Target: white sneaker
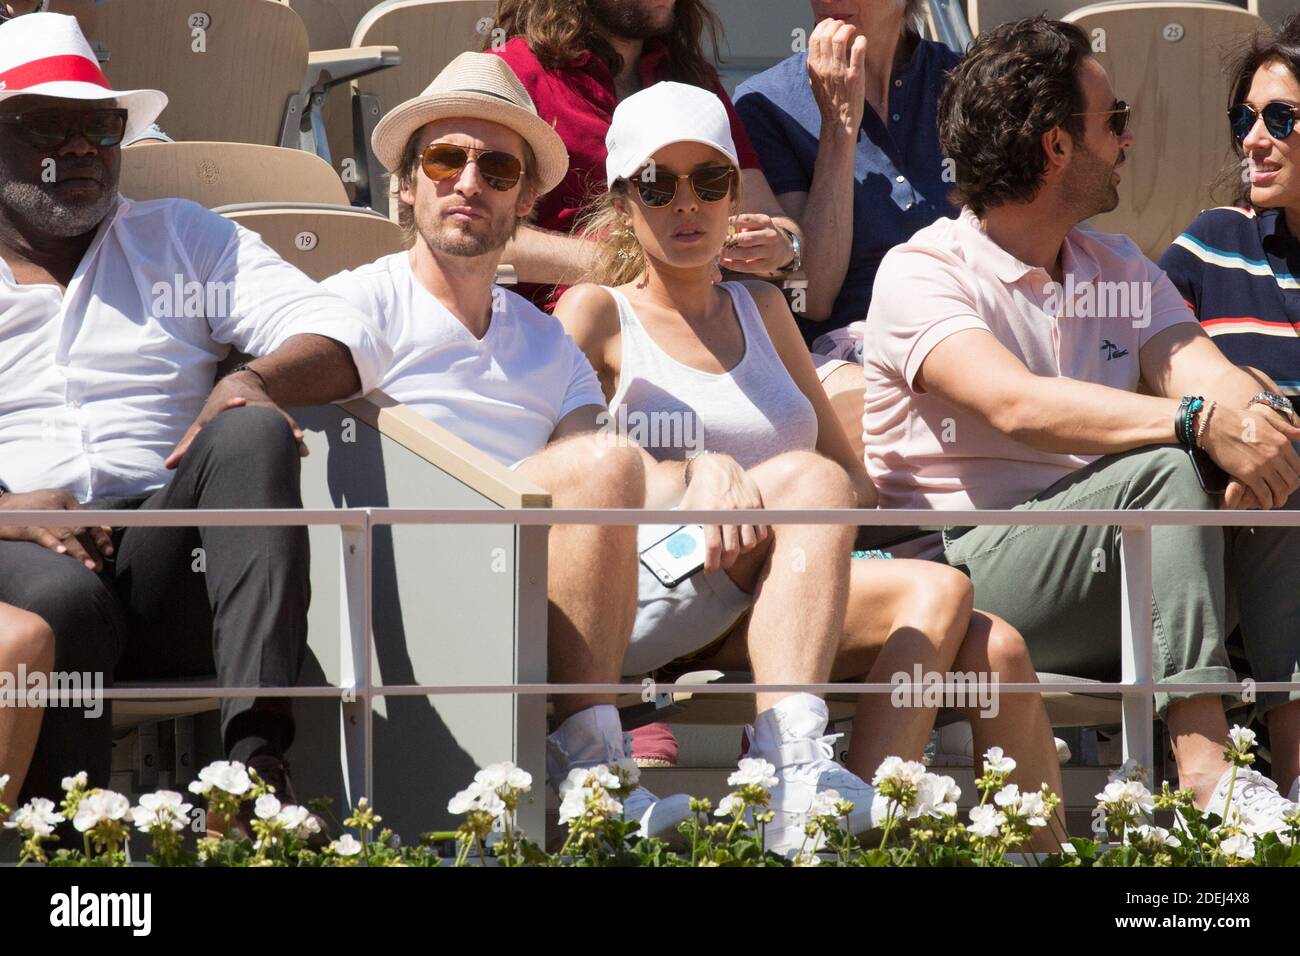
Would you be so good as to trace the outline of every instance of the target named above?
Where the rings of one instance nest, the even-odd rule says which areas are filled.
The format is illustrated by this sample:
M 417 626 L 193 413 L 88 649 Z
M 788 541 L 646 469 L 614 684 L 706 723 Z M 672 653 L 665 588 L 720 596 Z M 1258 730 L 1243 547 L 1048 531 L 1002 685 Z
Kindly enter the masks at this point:
M 631 756 L 630 739 L 623 732 L 616 707 L 607 704 L 593 706 L 570 716 L 547 739 L 547 772 L 549 785 L 556 790 L 572 769 L 593 767 L 603 764 L 611 768 L 621 766 L 633 773 L 639 773 Z M 689 795 L 677 794 L 661 799 L 639 785 L 623 802 L 623 817 L 640 823 L 639 835 L 661 839 L 675 848 L 684 847 L 686 840 L 677 830 L 679 824 L 693 817 Z
M 1300 808 L 1296 801 L 1280 794 L 1276 783 L 1258 771 L 1248 768 L 1238 768 L 1232 787 L 1232 799 L 1231 810 L 1239 814 L 1247 824 L 1265 825 L 1279 820 L 1285 814 L 1293 812 Z M 1233 768 L 1229 767 L 1222 775 L 1205 810 L 1223 816 L 1228 796 L 1228 788 L 1233 776 Z M 1297 787 L 1292 787 L 1292 794 L 1296 793 Z
M 824 701 L 809 694 L 794 694 L 758 716 L 754 728 L 746 728 L 751 744 L 749 756 L 766 760 L 774 765 L 779 782 L 771 790 L 769 808 L 775 815 L 765 830 L 766 848 L 788 857 L 805 847 L 805 828 L 816 793 L 833 790 L 855 806 L 847 822 L 854 835 L 873 829 L 872 808 L 875 796 L 874 788 L 834 761 L 833 741 L 842 735 L 824 735 L 829 714 Z

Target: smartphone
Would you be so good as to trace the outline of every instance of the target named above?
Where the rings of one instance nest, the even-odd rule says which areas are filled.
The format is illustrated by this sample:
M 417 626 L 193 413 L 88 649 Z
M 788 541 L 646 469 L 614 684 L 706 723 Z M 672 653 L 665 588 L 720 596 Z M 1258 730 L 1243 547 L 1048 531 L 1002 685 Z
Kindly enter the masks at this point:
M 1225 494 L 1230 477 L 1204 450 L 1196 447 L 1189 447 L 1188 450 L 1195 473 L 1202 488 L 1207 493 L 1220 496 Z
M 666 588 L 671 589 L 703 569 L 706 551 L 703 529 L 700 525 L 678 527 L 639 553 L 641 562 Z

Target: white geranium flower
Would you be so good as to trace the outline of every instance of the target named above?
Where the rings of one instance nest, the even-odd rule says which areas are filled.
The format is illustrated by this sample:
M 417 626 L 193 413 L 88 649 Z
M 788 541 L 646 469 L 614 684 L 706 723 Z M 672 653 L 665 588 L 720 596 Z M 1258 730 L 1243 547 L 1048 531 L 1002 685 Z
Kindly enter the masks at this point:
M 448 812 L 455 815 L 462 815 L 477 809 L 478 801 L 483 792 L 477 782 L 473 782 L 470 786 L 454 795 L 448 803 Z
M 934 774 L 926 772 L 920 779 L 917 790 L 917 802 L 909 816 L 914 819 L 926 816 L 943 818 L 954 816 L 958 810 L 956 801 L 960 799 L 961 792 L 952 776 Z
M 878 767 L 873 777 L 872 784 L 878 788 L 883 784 L 891 783 L 900 788 L 917 788 L 927 771 L 924 765 L 916 761 L 905 761 L 896 756 L 889 756 Z
M 968 829 L 978 837 L 997 837 L 1000 833 L 1000 827 L 1006 823 L 1006 816 L 995 807 L 987 805 L 973 807 L 970 812 L 971 823 Z
M 808 818 L 827 817 L 838 817 L 836 806 L 842 799 L 838 791 L 831 789 L 815 792 L 808 813 Z
M 1167 847 L 1177 847 L 1181 845 L 1180 840 L 1165 828 L 1144 823 L 1128 831 L 1128 836 L 1131 843 L 1155 849 Z
M 491 815 L 495 821 L 501 820 L 507 812 L 506 804 L 496 791 L 489 791 L 480 796 L 477 809 Z
M 1020 799 L 1020 794 L 1018 785 L 1014 784 L 1010 784 L 1001 788 L 993 797 L 994 802 L 997 806 L 1014 810 L 1018 807 Z
M 1108 783 L 1101 793 L 1095 795 L 1095 799 L 1109 806 L 1122 806 L 1150 814 L 1154 809 L 1154 797 L 1140 781 L 1134 780 L 1124 781 L 1116 780 Z
M 1047 826 L 1047 812 L 1044 800 L 1040 791 L 1022 794 L 1018 806 L 1018 813 L 1025 818 L 1025 822 L 1031 826 Z
M 585 787 L 571 786 L 563 793 L 559 809 L 559 823 L 564 824 L 581 817 L 586 811 L 588 799 L 592 796 L 593 791 Z
M 281 812 L 282 806 L 279 800 L 273 794 L 265 794 L 256 799 L 254 806 L 254 813 L 259 819 L 266 820 L 272 820 Z
M 101 790 L 89 794 L 82 798 L 73 821 L 74 827 L 80 832 L 85 832 L 104 822 L 127 819 L 131 809 L 130 801 L 124 796 L 113 791 Z
M 78 787 L 84 788 L 88 782 L 88 777 L 87 772 L 81 771 L 74 776 L 62 778 L 61 787 L 65 792 L 69 792 Z
M 349 857 L 359 854 L 361 850 L 361 844 L 350 834 L 345 834 L 330 844 L 329 849 L 340 856 Z
M 715 811 L 715 815 L 719 817 L 735 817 L 743 813 L 745 806 L 745 801 L 736 793 L 731 793 L 721 799 L 718 806 Z
M 199 771 L 198 779 L 190 783 L 189 790 L 195 794 L 204 795 L 214 788 L 235 796 L 243 796 L 253 785 L 244 765 L 237 761 L 223 761 L 215 761 Z
M 532 786 L 532 775 L 523 769 L 516 767 L 512 767 L 506 778 L 506 785 L 513 789 L 524 792 L 530 791 Z
M 1017 763 L 1013 758 L 1005 755 L 1003 749 L 995 746 L 989 749 L 984 755 L 984 773 L 1010 773 L 1015 770 Z
M 778 779 L 775 774 L 775 766 L 766 760 L 759 758 L 753 758 L 745 757 L 738 762 L 738 769 L 728 777 L 728 785 L 733 787 L 754 786 L 769 789 L 777 785 Z
M 1255 747 L 1257 736 L 1253 730 L 1236 725 L 1229 731 L 1229 737 L 1234 749 L 1240 753 L 1244 753 Z
M 295 805 L 288 805 L 281 808 L 275 816 L 275 821 L 287 830 L 297 836 L 301 837 L 320 832 L 320 826 L 319 822 L 306 807 Z
M 1246 835 L 1240 834 L 1228 838 L 1222 841 L 1219 848 L 1225 855 L 1246 861 L 1252 860 L 1255 855 L 1254 839 Z
M 193 808 L 191 804 L 185 802 L 182 794 L 172 791 L 160 791 L 140 796 L 140 805 L 131 810 L 130 819 L 142 833 L 161 827 L 168 827 L 177 833 L 186 829 L 189 814 Z
M 65 818 L 57 811 L 53 802 L 45 798 L 34 798 L 14 812 L 11 818 L 4 824 L 4 828 L 15 829 L 25 833 L 33 833 L 45 836 L 52 835 L 56 826 Z

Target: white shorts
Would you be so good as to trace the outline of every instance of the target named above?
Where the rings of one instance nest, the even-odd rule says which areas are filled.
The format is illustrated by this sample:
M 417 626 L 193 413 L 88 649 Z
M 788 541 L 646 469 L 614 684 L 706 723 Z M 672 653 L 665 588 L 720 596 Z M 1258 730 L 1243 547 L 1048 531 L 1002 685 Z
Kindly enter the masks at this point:
M 723 569 L 710 573 L 699 572 L 671 589 L 666 587 L 638 560 L 638 603 L 633 632 L 622 670 L 625 675 L 644 675 L 703 648 L 724 635 L 753 604 L 754 596 L 741 590 Z M 667 535 L 678 525 L 643 525 L 638 527 L 637 554 Z

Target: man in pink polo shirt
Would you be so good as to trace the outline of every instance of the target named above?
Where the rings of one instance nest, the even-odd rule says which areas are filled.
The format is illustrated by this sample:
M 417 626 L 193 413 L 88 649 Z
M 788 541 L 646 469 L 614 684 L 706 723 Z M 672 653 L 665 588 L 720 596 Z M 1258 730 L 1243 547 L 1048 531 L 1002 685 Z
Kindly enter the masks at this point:
M 866 460 L 884 507 L 957 509 L 1300 508 L 1300 432 L 1271 380 L 1227 362 L 1166 277 L 1128 238 L 1084 230 L 1077 223 L 1114 208 L 1126 148 L 1133 144 L 1127 113 L 1079 27 L 1032 17 L 981 35 L 950 77 L 940 107 L 941 148 L 955 163 L 960 216 L 938 221 L 888 253 L 879 271 L 866 324 Z M 1256 681 L 1300 681 L 1300 529 L 1174 526 L 1153 531 L 1154 672 L 1160 681 L 1236 682 L 1223 642 L 1238 622 Z M 1120 582 L 1118 528 L 948 527 L 932 551 L 972 576 L 977 606 L 1004 616 L 1024 634 L 1039 670 L 1115 681 L 1119 675 Z M 1231 776 L 1222 756 L 1228 733 L 1221 697 L 1167 692 L 1155 700 L 1173 738 L 1181 786 L 1194 790 L 1198 806 L 1223 811 Z M 1300 691 L 1260 694 L 1256 709 L 1269 723 L 1274 775 L 1291 799 L 1255 770 L 1238 775 L 1232 798 L 1247 814 L 1273 820 L 1296 807 L 1300 761 Z

